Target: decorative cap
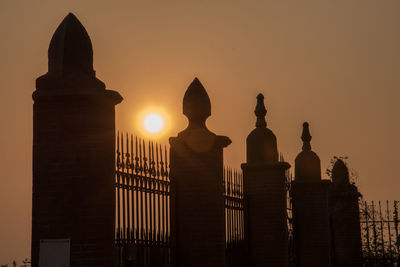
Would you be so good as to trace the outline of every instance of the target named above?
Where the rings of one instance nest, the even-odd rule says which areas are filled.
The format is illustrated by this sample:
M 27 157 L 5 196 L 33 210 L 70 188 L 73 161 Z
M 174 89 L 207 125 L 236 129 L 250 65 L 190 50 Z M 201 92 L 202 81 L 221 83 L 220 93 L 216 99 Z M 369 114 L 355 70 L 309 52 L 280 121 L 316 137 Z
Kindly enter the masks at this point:
M 339 159 L 337 159 L 332 169 L 332 179 L 333 183 L 340 184 L 348 184 L 350 183 L 349 178 L 349 172 L 347 167 L 343 160 Z
M 302 150 L 305 151 L 309 151 L 311 150 L 311 146 L 310 142 L 312 138 L 311 134 L 310 136 L 309 126 L 308 122 L 304 122 L 303 125 L 303 130 L 301 138 L 303 142 L 303 145 Z
M 110 90 L 106 90 L 105 85 L 102 81 L 96 78 L 93 66 L 93 52 L 91 40 L 86 30 L 77 18 L 70 12 L 57 28 L 51 40 L 48 51 L 48 72 L 36 79 L 36 89 L 31 96 L 35 100 L 43 96 L 90 95 L 100 95 L 105 96 L 115 104 L 120 103 L 123 99 L 118 92 Z
M 189 119 L 189 123 L 187 128 L 179 133 L 177 138 L 170 138 L 170 144 L 175 146 L 177 140 L 183 141 L 193 152 L 208 152 L 213 148 L 221 149 L 229 145 L 231 141 L 228 137 L 216 135 L 207 128 L 205 123 L 207 118 L 211 115 L 211 106 L 210 99 L 205 89 L 199 80 L 196 77 L 189 86 L 183 98 L 183 114 Z
M 73 72 L 84 73 L 91 76 L 95 76 L 95 73 L 93 69 L 93 53 L 91 40 L 86 30 L 77 18 L 71 13 L 69 13 L 58 27 L 53 36 L 48 51 L 48 63 L 49 73 L 59 75 Z
M 302 151 L 297 156 L 295 160 L 295 181 L 321 181 L 321 171 L 320 160 L 317 154 L 311 150 L 311 146 L 310 142 L 312 138 L 310 134 L 308 122 L 303 122 L 303 129 L 301 138 L 303 142 Z
M 211 115 L 211 106 L 210 99 L 205 89 L 199 80 L 195 78 L 188 88 L 184 96 L 183 101 L 183 114 L 189 119 L 189 123 L 194 122 L 205 123 L 206 119 Z
M 267 125 L 265 118 L 267 111 L 264 104 L 264 98 L 263 94 L 259 93 L 257 97 L 257 103 L 256 107 L 254 111 L 255 115 L 257 116 L 256 127 L 266 127 Z
M 257 97 L 257 103 L 254 112 L 257 117 L 256 127 L 248 136 L 246 140 L 247 148 L 247 163 L 253 164 L 254 163 L 278 163 L 278 157 L 277 142 L 276 137 L 272 131 L 266 127 L 267 125 L 265 118 L 267 111 L 264 105 L 264 96 L 260 93 Z

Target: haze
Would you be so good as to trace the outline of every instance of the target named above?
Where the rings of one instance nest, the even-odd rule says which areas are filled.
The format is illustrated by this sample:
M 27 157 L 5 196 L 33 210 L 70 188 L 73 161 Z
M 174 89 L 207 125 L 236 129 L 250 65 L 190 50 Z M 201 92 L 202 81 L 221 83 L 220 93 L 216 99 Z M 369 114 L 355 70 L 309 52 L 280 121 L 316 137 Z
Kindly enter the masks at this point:
M 321 157 L 323 173 L 333 156 L 348 156 L 349 167 L 358 172 L 357 184 L 365 199 L 372 200 L 399 199 L 398 152 L 400 148 L 399 102 L 400 68 L 400 4 L 399 0 L 369 1 L 203 1 L 23 1 L 1 0 L 0 5 L 0 143 L 1 150 L 0 159 L 0 264 L 30 257 L 32 124 L 32 95 L 37 77 L 47 72 L 47 50 L 52 34 L 68 12 L 73 12 L 86 28 L 93 42 L 95 67 L 98 78 L 105 82 L 108 88 L 119 91 L 125 100 L 117 107 L 117 129 L 135 134 L 139 132 L 136 121 L 136 115 L 149 106 L 161 106 L 172 117 L 172 126 L 161 142 L 167 144 L 169 136 L 174 136 L 187 126 L 181 105 L 184 92 L 194 77 L 198 77 L 208 91 L 212 105 L 212 115 L 206 124 L 215 133 L 229 136 L 233 142 L 225 151 L 225 164 L 238 169 L 245 160 L 245 138 L 255 125 L 254 109 L 258 92 L 264 93 L 267 110 L 267 124 L 277 137 L 279 150 L 291 165 L 302 146 L 300 138 L 303 120 L 310 123 L 313 150 Z

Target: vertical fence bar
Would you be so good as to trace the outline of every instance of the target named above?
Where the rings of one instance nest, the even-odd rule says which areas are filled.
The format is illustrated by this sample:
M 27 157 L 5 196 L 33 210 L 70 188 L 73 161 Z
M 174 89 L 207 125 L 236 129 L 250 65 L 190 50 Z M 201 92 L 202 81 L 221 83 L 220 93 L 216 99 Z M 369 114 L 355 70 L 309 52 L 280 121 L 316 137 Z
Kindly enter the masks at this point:
M 159 245 L 161 245 L 161 223 L 160 225 L 161 219 L 160 217 L 161 215 L 160 196 L 161 192 L 160 176 L 159 167 L 159 158 L 158 147 L 158 143 L 156 143 L 156 149 L 155 147 L 156 155 L 156 168 L 157 186 L 157 208 L 158 206 L 157 213 L 157 222 L 158 226 L 157 231 L 157 240 Z
M 151 177 L 151 151 L 150 142 L 148 142 L 148 178 L 147 176 L 148 184 L 147 192 L 148 208 L 148 213 L 146 217 L 148 216 L 149 222 L 149 233 L 148 231 L 149 244 L 152 244 L 153 228 L 153 223 L 152 225 L 153 220 L 152 215 L 152 187 L 153 185 Z
M 131 223 L 130 216 L 130 189 L 130 184 L 131 176 L 129 175 L 130 169 L 130 161 L 129 144 L 129 140 L 128 133 L 126 133 L 126 179 L 126 183 L 125 188 L 126 192 L 126 196 L 127 204 L 126 202 L 127 208 L 127 234 L 126 239 L 129 244 L 130 240 L 131 234 L 130 229 L 130 221 Z
M 156 212 L 156 207 L 157 209 L 156 202 L 157 187 L 156 178 L 155 166 L 154 155 L 154 144 L 152 141 L 151 146 L 151 158 L 152 156 L 151 165 L 151 174 L 153 186 L 153 190 L 152 194 L 153 200 L 153 241 L 156 245 L 157 241 L 157 235 Z
M 238 244 L 240 240 L 240 238 L 239 240 L 240 230 L 240 215 L 239 202 L 238 200 L 240 195 L 239 194 L 239 178 L 238 173 L 239 172 L 235 171 L 236 181 L 236 195 L 235 199 L 236 205 L 236 227 L 237 225 L 236 234 L 236 239 Z
M 120 171 L 119 173 L 120 167 L 120 163 L 121 165 L 120 158 L 120 136 L 118 131 L 117 136 L 117 171 L 118 169 L 117 176 L 117 186 L 116 184 L 117 198 L 116 200 L 117 204 L 117 241 L 119 245 L 120 243 L 121 235 L 121 231 L 120 212 Z
M 131 168 L 130 172 L 132 184 L 132 190 L 131 194 L 132 204 L 132 212 L 131 210 L 132 218 L 132 243 L 137 243 L 138 236 L 137 235 L 137 218 L 135 213 L 136 209 L 137 201 L 136 194 L 137 196 L 137 182 L 135 174 L 136 163 L 135 158 L 136 154 L 134 154 L 134 150 L 133 146 L 134 142 L 133 139 L 133 135 L 131 134 L 130 138 L 130 142 L 131 162 Z
M 170 220 L 170 211 L 171 213 L 170 206 L 170 184 L 168 183 L 166 184 L 167 192 L 167 196 L 166 201 L 167 199 L 166 206 L 167 211 L 166 214 L 166 228 L 168 241 L 168 245 L 172 244 L 171 243 L 171 231 L 169 222 Z M 169 167 L 168 163 L 167 150 L 166 146 L 164 147 L 165 163 L 165 177 L 168 182 L 169 180 L 169 175 L 168 171 Z
M 369 225 L 369 218 L 368 205 L 366 201 L 365 202 L 365 207 L 364 212 L 365 220 L 366 238 L 367 244 L 368 256 L 371 261 L 372 254 L 370 241 L 370 237 L 369 232 L 370 232 Z
M 377 247 L 377 233 L 376 226 L 375 209 L 375 205 L 373 200 L 372 202 L 371 208 L 372 210 L 372 221 L 373 239 L 373 245 L 374 253 L 375 263 L 377 263 L 378 256 Z
M 400 244 L 399 228 L 399 220 L 398 205 L 397 207 L 398 201 L 394 201 L 393 207 L 394 209 L 393 214 L 394 228 L 396 236 L 397 255 L 397 261 L 400 262 Z
M 141 241 L 141 233 L 140 229 L 141 229 L 140 219 L 139 214 L 140 216 L 139 209 L 139 195 L 141 191 L 140 186 L 140 178 L 137 176 L 139 176 L 140 168 L 138 153 L 138 140 L 136 136 L 135 141 L 135 184 L 137 189 L 136 192 L 136 228 L 137 226 L 136 232 L 136 236 L 137 242 L 135 243 L 139 244 Z
M 140 172 L 140 201 L 141 199 L 140 207 L 141 227 L 141 234 L 142 244 L 144 244 L 146 243 L 145 236 L 145 229 L 144 206 L 144 200 L 145 196 L 144 189 L 143 166 L 142 147 L 142 143 L 140 138 L 139 140 L 139 145 L 138 143 L 139 148 L 139 152 Z
M 145 177 L 144 180 L 144 184 L 145 200 L 144 198 L 145 204 L 145 212 L 144 216 L 145 220 L 145 226 L 146 232 L 145 237 L 147 245 L 149 245 L 149 222 L 148 201 L 149 203 L 148 195 L 148 191 L 149 185 L 148 180 L 146 176 L 148 172 L 147 160 L 146 153 L 146 149 L 145 142 L 146 141 L 142 140 L 143 151 L 144 173 Z
M 233 243 L 235 242 L 234 237 L 234 226 L 235 228 L 234 221 L 234 207 L 233 202 L 234 186 L 233 181 L 234 183 L 233 171 L 234 170 L 230 169 L 230 201 L 229 199 L 230 205 L 230 218 L 231 224 L 230 222 L 231 227 L 230 231 L 231 241 Z
M 122 181 L 121 185 L 122 195 L 122 226 L 123 232 L 122 232 L 124 243 L 126 239 L 126 216 L 125 193 L 125 162 L 124 145 L 123 134 L 121 134 L 121 152 L 122 172 Z
M 381 250 L 382 260 L 384 261 L 386 260 L 385 245 L 384 235 L 383 220 L 382 212 L 381 207 L 381 201 L 378 201 L 379 208 L 379 212 L 380 228 L 381 246 Z
M 237 178 L 237 174 L 236 170 L 233 171 L 234 177 L 234 204 L 235 222 L 235 229 L 234 227 L 235 233 L 235 242 L 237 245 L 238 241 L 238 229 L 239 231 L 238 222 L 238 208 L 237 203 L 238 205 L 236 198 L 237 200 L 237 182 L 238 184 Z
M 159 148 L 160 158 L 160 171 L 162 183 L 162 193 L 163 191 L 162 198 L 162 241 L 164 245 L 166 242 L 166 230 L 165 224 L 166 226 L 166 219 L 165 221 L 166 215 L 166 208 L 165 203 L 166 193 L 165 195 L 166 190 L 165 185 L 164 166 L 162 148 L 161 144 Z
M 228 230 L 228 246 L 230 246 L 232 240 L 231 239 L 231 217 L 230 198 L 230 194 L 231 188 L 230 190 L 231 179 L 230 174 L 230 170 L 228 167 L 227 172 L 227 204 L 228 222 L 227 226 Z
M 393 258 L 392 243 L 391 232 L 390 215 L 389 201 L 387 199 L 386 204 L 386 211 L 387 219 L 388 237 L 389 247 L 390 259 L 393 264 Z

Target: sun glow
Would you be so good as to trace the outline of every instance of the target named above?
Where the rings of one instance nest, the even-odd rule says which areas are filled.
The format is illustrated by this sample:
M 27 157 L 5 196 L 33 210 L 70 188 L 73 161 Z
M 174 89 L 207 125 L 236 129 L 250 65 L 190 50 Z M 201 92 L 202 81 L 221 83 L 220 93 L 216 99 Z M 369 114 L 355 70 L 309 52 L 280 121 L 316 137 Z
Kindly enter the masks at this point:
M 171 120 L 169 115 L 163 108 L 155 106 L 149 106 L 141 111 L 143 112 L 138 113 L 136 119 L 136 129 L 141 135 L 151 139 L 155 138 L 157 139 L 167 135 L 171 127 Z
M 153 113 L 146 115 L 143 121 L 143 125 L 146 131 L 152 134 L 159 133 L 164 127 L 164 120 L 160 114 L 154 113 Z

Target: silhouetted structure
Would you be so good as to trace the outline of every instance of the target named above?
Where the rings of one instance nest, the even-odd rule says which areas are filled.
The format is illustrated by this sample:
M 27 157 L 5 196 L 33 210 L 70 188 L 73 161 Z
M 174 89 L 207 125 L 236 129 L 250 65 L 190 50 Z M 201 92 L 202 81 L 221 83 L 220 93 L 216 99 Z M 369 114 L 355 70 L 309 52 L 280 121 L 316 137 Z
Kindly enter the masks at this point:
M 32 267 L 38 267 L 40 259 L 42 266 L 51 266 L 51 258 L 70 257 L 70 266 L 113 266 L 114 258 L 115 204 L 114 164 L 115 152 L 115 119 L 114 106 L 122 101 L 122 97 L 115 91 L 106 90 L 104 83 L 97 79 L 93 67 L 93 55 L 91 41 L 85 29 L 73 14 L 69 14 L 58 27 L 52 38 L 48 52 L 49 59 L 48 73 L 38 78 L 36 82 L 36 90 L 33 94 L 33 188 L 32 211 Z M 68 239 L 71 246 L 60 250 L 56 243 L 60 239 Z
M 320 160 L 316 153 L 312 151 L 310 142 L 312 138 L 309 131 L 309 125 L 306 121 L 303 125 L 303 130 L 301 138 L 303 142 L 302 150 L 297 156 L 295 160 L 295 179 L 292 183 L 293 215 L 293 223 L 296 261 L 296 266 L 303 267 L 309 267 L 330 266 L 330 237 L 328 207 L 328 191 L 329 181 L 325 180 L 321 180 L 321 173 Z
M 244 174 L 223 166 L 223 148 L 232 143 L 228 137 L 217 135 L 207 129 L 205 121 L 211 114 L 211 104 L 207 92 L 196 77 L 183 96 L 183 112 L 189 122 L 188 127 L 170 140 L 169 162 L 167 147 L 130 136 L 117 134 L 117 151 L 115 151 L 115 107 L 123 98 L 115 91 L 106 90 L 104 83 L 97 79 L 93 67 L 92 44 L 86 31 L 74 15 L 69 14 L 57 29 L 50 43 L 48 73 L 38 78 L 33 96 L 33 199 L 32 222 L 32 267 L 55 266 L 53 260 L 65 259 L 64 265 L 75 267 L 92 266 L 190 267 L 203 266 L 217 267 L 358 266 L 362 264 L 359 204 L 360 194 L 355 185 L 350 183 L 348 169 L 343 160 L 337 160 L 332 170 L 332 182 L 321 179 L 320 159 L 311 149 L 311 137 L 308 122 L 303 125 L 303 151 L 295 158 L 295 180 L 288 179 L 290 165 L 278 157 L 277 139 L 272 131 L 267 128 L 263 94 L 258 95 L 255 111 L 257 127 L 247 136 L 247 162 L 241 165 Z M 394 202 L 393 216 L 389 215 L 389 204 L 387 203 L 387 219 L 383 218 L 380 203 L 378 213 L 374 204 L 363 207 L 364 264 L 392 263 L 399 260 L 400 241 L 395 241 L 399 233 L 398 202 Z M 295 233 L 288 237 L 288 226 Z
M 145 142 L 141 139 L 134 140 L 133 136 L 117 134 L 116 181 L 116 197 L 117 201 L 116 210 L 116 244 L 118 253 L 117 266 L 142 266 L 167 267 L 174 266 L 175 250 L 171 243 L 170 186 L 168 154 L 167 149 L 154 142 Z M 244 215 L 245 205 L 243 195 L 243 179 L 240 172 L 227 168 L 223 171 L 223 195 L 225 203 L 224 211 L 225 217 L 225 252 L 226 266 L 233 267 L 240 267 L 247 266 L 246 251 L 244 231 Z
M 329 203 L 333 251 L 333 258 L 334 266 L 362 266 L 361 241 L 360 219 L 359 212 L 359 205 L 358 201 L 361 196 L 356 186 L 350 183 L 348 169 L 344 162 L 340 159 L 337 159 L 332 169 L 332 185 L 329 192 Z
M 247 137 L 247 163 L 242 164 L 244 180 L 244 190 L 248 208 L 247 212 L 246 223 L 249 251 L 249 263 L 251 267 L 266 266 L 288 266 L 288 242 L 286 216 L 286 185 L 285 172 L 290 166 L 287 162 L 278 162 L 278 154 L 276 137 L 271 130 L 266 127 L 265 115 L 267 113 L 263 102 L 264 98 L 262 94 L 257 95 L 257 104 L 255 110 L 255 115 L 257 116 L 256 127 Z
M 222 183 L 223 171 L 223 148 L 232 143 L 228 137 L 216 135 L 207 129 L 205 122 L 211 114 L 211 106 L 209 97 L 200 81 L 196 78 L 190 85 L 185 94 L 183 101 L 183 113 L 188 119 L 188 127 L 177 136 L 170 138 L 170 159 L 172 224 L 176 247 L 176 266 L 181 267 L 211 266 L 220 267 L 225 266 L 225 218 L 224 199 Z

